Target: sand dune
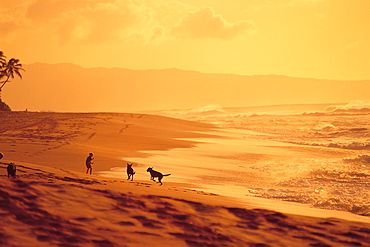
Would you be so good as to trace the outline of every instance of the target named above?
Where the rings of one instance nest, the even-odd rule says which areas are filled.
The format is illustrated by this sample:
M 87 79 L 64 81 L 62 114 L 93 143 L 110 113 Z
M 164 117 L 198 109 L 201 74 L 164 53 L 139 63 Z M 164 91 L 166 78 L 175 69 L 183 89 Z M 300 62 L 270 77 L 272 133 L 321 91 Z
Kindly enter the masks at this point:
M 284 214 L 264 209 L 240 208 L 223 197 L 186 189 L 182 185 L 169 183 L 162 187 L 150 182 L 136 181 L 130 182 L 118 179 L 106 179 L 96 176 L 87 176 L 81 173 L 23 163 L 18 164 L 19 174 L 18 179 L 7 179 L 4 174 L 6 164 L 2 161 L 1 190 L 1 246 L 367 246 L 370 240 L 370 224 L 351 222 L 330 218 L 316 218 Z
M 125 162 L 120 159 L 123 157 L 142 157 L 147 156 L 141 151 L 150 150 L 167 150 L 171 148 L 182 148 L 193 147 L 196 142 L 179 139 L 182 138 L 198 138 L 213 135 L 198 133 L 215 127 L 211 125 L 151 115 L 138 114 L 92 113 L 68 113 L 0 112 L 1 123 L 0 128 L 0 143 L 2 151 L 9 160 L 18 161 L 57 167 L 80 171 L 85 171 L 84 160 L 89 152 L 94 152 L 96 157 L 96 164 L 93 171 L 103 171 L 115 166 L 126 166 Z
M 145 114 L 81 113 L 62 113 L 0 112 L 0 147 L 4 157 L 0 163 L 0 208 L 2 219 L 0 225 L 0 246 L 7 246 L 367 246 L 370 241 L 370 224 L 365 220 L 354 221 L 324 216 L 312 217 L 292 214 L 260 207 L 243 203 L 233 198 L 207 192 L 196 184 L 174 183 L 181 172 L 165 178 L 163 187 L 149 180 L 149 175 L 144 172 L 146 163 L 135 163 L 134 168 L 137 172 L 134 182 L 128 181 L 124 178 L 110 178 L 85 174 L 84 160 L 89 152 L 95 152 L 94 173 L 106 171 L 113 167 L 122 167 L 132 158 L 146 158 L 152 155 L 149 151 L 194 150 L 204 140 L 208 140 L 225 138 L 227 144 L 235 141 L 213 125 Z M 6 178 L 6 167 L 9 162 L 16 162 L 18 178 Z M 221 153 L 219 159 L 229 163 L 232 159 L 226 160 Z M 203 167 L 204 171 L 212 171 L 211 165 Z M 187 164 L 191 169 L 193 164 Z M 226 148 L 223 152 L 231 151 Z

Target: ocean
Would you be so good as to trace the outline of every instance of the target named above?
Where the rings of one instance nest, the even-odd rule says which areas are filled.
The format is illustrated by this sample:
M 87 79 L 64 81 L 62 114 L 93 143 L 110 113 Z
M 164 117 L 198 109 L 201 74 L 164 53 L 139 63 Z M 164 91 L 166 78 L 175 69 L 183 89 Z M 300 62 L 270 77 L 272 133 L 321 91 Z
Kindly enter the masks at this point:
M 154 114 L 214 124 L 213 134 L 220 136 L 193 140 L 197 142 L 196 147 L 188 149 L 174 149 L 166 151 L 150 151 L 151 156 L 144 158 L 130 158 L 130 161 L 142 166 L 153 166 L 164 173 L 171 173 L 171 177 L 164 177 L 163 182 L 170 181 L 192 184 L 194 189 L 240 198 L 248 196 L 306 204 L 312 207 L 344 211 L 370 217 L 370 102 L 357 101 L 345 104 L 281 105 L 277 106 L 227 107 L 212 105 L 193 110 L 181 110 L 159 111 Z M 113 168 L 111 172 L 124 172 L 124 168 Z M 146 178 L 148 174 L 140 174 Z

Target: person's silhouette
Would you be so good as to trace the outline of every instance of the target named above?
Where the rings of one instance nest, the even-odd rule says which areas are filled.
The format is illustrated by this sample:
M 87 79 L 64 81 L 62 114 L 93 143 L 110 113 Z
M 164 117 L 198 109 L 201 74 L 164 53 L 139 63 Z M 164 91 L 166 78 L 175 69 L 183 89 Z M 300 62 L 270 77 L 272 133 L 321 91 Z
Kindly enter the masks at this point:
M 91 175 L 92 173 L 92 169 L 93 159 L 94 161 L 93 153 L 89 153 L 89 155 L 86 159 L 86 168 L 87 166 L 86 174 L 90 173 Z

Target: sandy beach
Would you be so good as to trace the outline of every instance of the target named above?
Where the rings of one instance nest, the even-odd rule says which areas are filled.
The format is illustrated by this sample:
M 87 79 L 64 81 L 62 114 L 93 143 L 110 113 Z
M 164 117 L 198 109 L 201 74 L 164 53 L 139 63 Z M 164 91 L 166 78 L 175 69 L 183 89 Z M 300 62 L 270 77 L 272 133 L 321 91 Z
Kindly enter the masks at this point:
M 0 148 L 5 157 L 0 161 L 1 181 L 1 246 L 315 246 L 370 246 L 370 221 L 368 217 L 342 211 L 313 208 L 308 204 L 272 200 L 256 197 L 247 188 L 259 182 L 262 187 L 268 184 L 270 177 L 264 177 L 260 171 L 252 166 L 266 158 L 278 160 L 283 156 L 308 156 L 304 149 L 265 138 L 256 139 L 256 133 L 245 130 L 237 131 L 198 121 L 190 121 L 149 114 L 100 113 L 0 112 Z M 163 186 L 151 181 L 145 169 L 150 166 L 164 173 L 172 173 L 163 179 Z M 84 163 L 89 151 L 94 153 L 93 175 L 87 175 Z M 6 167 L 11 161 L 17 165 L 17 178 L 7 178 Z M 132 163 L 135 171 L 134 181 L 126 181 L 125 163 Z M 335 153 L 343 156 L 346 150 Z M 321 158 L 329 153 L 320 153 Z
M 0 0 L 0 247 L 256 247 L 333 247 L 370 246 L 370 41 L 370 0 L 170 0 Z

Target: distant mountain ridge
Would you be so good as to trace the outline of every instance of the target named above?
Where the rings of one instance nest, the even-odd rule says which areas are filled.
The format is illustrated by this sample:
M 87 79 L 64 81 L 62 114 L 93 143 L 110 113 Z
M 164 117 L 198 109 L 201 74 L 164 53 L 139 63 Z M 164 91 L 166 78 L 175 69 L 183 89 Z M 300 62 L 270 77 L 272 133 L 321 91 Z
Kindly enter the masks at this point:
M 210 104 L 217 104 L 223 106 L 249 106 L 283 104 L 297 104 L 347 102 L 355 100 L 369 100 L 370 80 L 354 81 L 327 80 L 304 78 L 296 78 L 278 75 L 255 75 L 251 76 L 228 74 L 214 74 L 183 70 L 174 68 L 157 70 L 133 70 L 121 68 L 85 68 L 78 65 L 68 63 L 54 64 L 37 63 L 24 66 L 23 80 L 17 79 L 8 84 L 3 90 L 3 99 L 15 110 L 27 109 L 32 110 L 55 111 L 98 111 L 119 112 L 166 109 L 198 108 Z

